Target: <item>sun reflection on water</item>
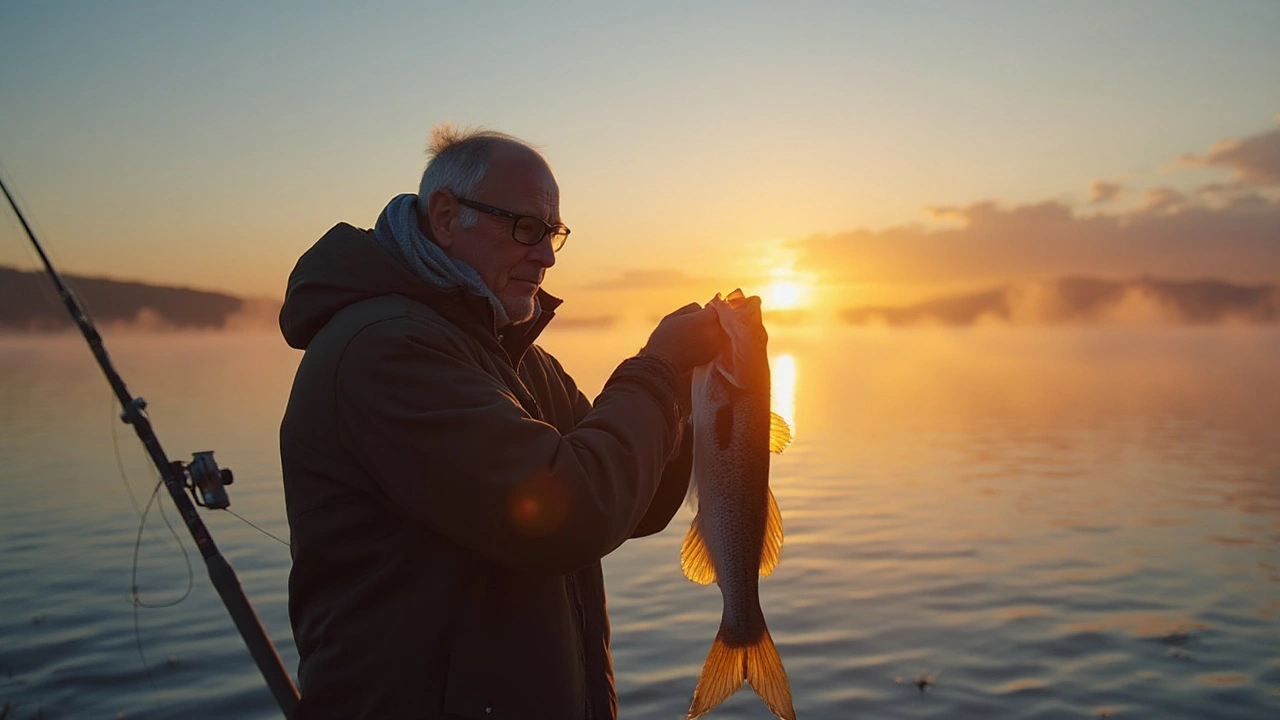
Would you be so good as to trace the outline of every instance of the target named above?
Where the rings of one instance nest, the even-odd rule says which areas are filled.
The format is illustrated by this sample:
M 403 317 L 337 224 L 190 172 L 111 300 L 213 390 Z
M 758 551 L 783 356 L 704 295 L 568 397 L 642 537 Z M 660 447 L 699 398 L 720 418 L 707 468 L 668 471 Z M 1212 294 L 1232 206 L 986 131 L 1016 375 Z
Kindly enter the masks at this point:
M 773 358 L 771 365 L 771 406 L 772 410 L 785 419 L 790 427 L 793 439 L 796 434 L 795 409 L 795 402 L 797 371 L 796 361 L 791 354 L 781 354 Z

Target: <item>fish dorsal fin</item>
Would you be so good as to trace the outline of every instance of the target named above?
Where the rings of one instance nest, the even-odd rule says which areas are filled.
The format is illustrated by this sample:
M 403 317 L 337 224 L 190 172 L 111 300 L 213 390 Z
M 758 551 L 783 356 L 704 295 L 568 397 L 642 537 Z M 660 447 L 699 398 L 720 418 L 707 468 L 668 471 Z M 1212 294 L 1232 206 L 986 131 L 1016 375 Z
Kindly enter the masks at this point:
M 681 551 L 681 567 L 684 574 L 688 579 L 703 585 L 708 585 L 717 581 L 716 573 L 713 560 L 701 529 L 701 516 L 699 512 L 695 517 L 685 538 Z
M 771 411 L 770 416 L 770 451 L 773 453 L 780 453 L 793 442 L 790 428 L 785 419 L 776 413 Z
M 783 543 L 783 533 L 781 513 L 771 489 L 768 494 L 766 525 L 760 563 L 759 574 L 762 578 L 771 574 L 778 564 Z

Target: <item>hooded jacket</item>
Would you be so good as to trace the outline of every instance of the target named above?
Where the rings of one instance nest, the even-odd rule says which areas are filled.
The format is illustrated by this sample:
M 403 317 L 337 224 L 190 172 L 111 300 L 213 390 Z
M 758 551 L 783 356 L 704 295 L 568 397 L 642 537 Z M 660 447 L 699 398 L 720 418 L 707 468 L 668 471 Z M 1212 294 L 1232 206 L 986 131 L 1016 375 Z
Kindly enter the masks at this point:
M 405 270 L 367 232 L 340 223 L 302 256 L 290 277 L 279 324 L 289 345 L 304 350 L 281 428 L 281 458 L 293 557 L 289 586 L 289 614 L 300 657 L 301 715 L 306 718 L 437 718 L 597 720 L 617 717 L 601 559 L 628 538 L 659 532 L 673 517 L 688 487 L 690 443 L 680 443 L 682 418 L 672 372 L 649 357 L 630 358 L 617 368 L 592 406 L 552 355 L 532 344 L 561 302 L 542 292 L 536 319 L 497 331 L 488 302 L 461 290 L 440 291 Z

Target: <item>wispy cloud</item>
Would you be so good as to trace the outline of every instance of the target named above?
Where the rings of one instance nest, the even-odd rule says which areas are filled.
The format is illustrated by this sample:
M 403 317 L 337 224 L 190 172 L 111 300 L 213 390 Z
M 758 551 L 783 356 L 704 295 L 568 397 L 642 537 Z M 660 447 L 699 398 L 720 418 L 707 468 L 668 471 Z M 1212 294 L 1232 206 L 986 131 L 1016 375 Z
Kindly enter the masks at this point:
M 1117 183 L 1099 180 L 1091 183 L 1089 189 L 1091 201 L 1096 204 L 1103 204 L 1114 200 L 1120 197 L 1123 192 L 1123 187 Z
M 1185 194 L 1172 188 L 1162 187 L 1147 191 L 1141 206 L 1141 211 L 1148 214 L 1175 213 L 1189 208 L 1188 199 Z
M 1253 185 L 1280 185 L 1280 126 L 1242 139 L 1229 139 L 1218 142 L 1204 155 L 1187 154 L 1179 158 L 1179 164 L 1191 166 L 1218 166 L 1234 170 L 1236 182 Z

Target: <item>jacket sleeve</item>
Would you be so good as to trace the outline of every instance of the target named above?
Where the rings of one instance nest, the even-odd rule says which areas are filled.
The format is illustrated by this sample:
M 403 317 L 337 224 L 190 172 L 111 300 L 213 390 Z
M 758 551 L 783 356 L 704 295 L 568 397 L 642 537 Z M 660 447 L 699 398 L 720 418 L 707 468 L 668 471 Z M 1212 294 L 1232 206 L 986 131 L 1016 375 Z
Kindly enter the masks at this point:
M 534 572 L 567 573 L 599 560 L 627 539 L 643 518 L 659 486 L 660 473 L 675 446 L 679 416 L 673 380 L 645 358 L 631 358 L 617 367 L 594 406 L 568 435 L 530 416 L 505 385 L 481 369 L 467 349 L 404 331 L 398 323 L 386 322 L 367 327 L 351 341 L 339 362 L 335 391 L 343 440 L 381 491 L 416 522 L 494 561 Z
M 685 424 L 677 451 L 665 466 L 659 487 L 646 513 L 631 535 L 632 539 L 655 534 L 665 529 L 674 517 L 687 493 L 691 477 L 692 463 L 692 425 Z
M 692 470 L 692 426 L 682 419 L 682 430 L 676 451 L 665 465 L 658 489 L 645 514 L 629 537 L 636 538 L 652 535 L 662 531 L 670 523 L 687 494 Z M 585 419 L 592 409 L 592 404 L 577 387 L 575 382 L 553 356 L 545 355 L 568 391 L 574 395 L 573 405 L 575 425 Z

